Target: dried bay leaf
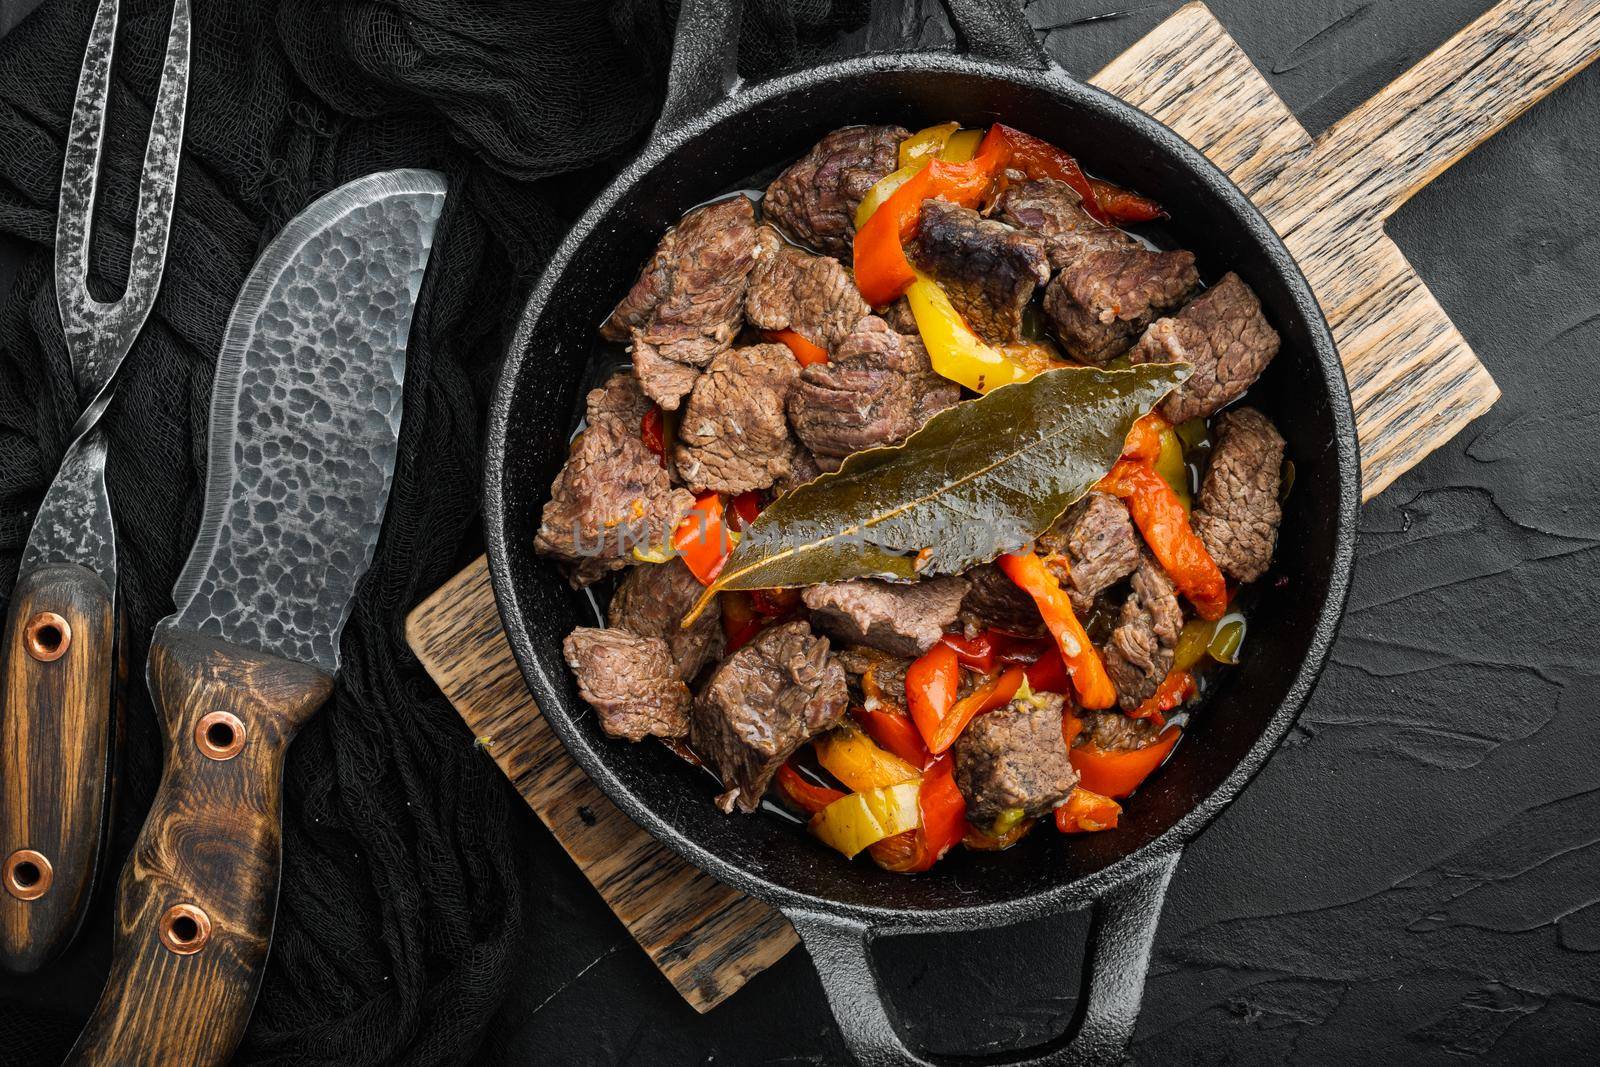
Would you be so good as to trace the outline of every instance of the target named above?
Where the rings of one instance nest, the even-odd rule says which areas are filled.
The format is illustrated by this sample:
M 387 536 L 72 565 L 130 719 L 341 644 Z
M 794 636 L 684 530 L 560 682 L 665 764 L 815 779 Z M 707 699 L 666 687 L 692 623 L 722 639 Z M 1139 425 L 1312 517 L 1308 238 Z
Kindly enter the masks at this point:
M 685 621 L 686 626 L 718 591 L 795 587 L 862 577 L 902 580 L 959 573 L 1032 541 L 1099 480 L 1117 459 L 1132 423 L 1189 376 L 1186 364 L 1145 364 L 1127 369 L 1062 368 L 1001 388 L 938 413 L 902 444 L 853 454 L 839 468 L 775 500 L 759 515 Z

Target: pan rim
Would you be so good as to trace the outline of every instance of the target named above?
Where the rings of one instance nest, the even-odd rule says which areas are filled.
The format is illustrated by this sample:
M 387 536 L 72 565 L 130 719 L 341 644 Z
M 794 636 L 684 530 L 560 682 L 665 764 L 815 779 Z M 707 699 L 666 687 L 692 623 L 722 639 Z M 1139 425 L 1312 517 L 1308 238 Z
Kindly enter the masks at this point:
M 975 75 L 1049 93 L 1061 105 L 1093 108 L 1130 127 L 1135 136 L 1171 155 L 1246 223 L 1289 293 L 1308 333 L 1330 413 L 1339 496 L 1327 589 L 1303 659 L 1288 680 L 1276 710 L 1256 740 L 1220 784 L 1159 835 L 1098 871 L 1059 885 L 986 902 L 930 908 L 890 908 L 848 903 L 791 889 L 726 858 L 668 824 L 583 740 L 566 714 L 545 717 L 565 747 L 598 787 L 642 828 L 697 868 L 778 908 L 821 911 L 874 927 L 931 930 L 995 926 L 1083 906 L 1179 849 L 1206 827 L 1263 767 L 1302 710 L 1329 656 L 1349 595 L 1360 501 L 1360 462 L 1348 384 L 1326 321 L 1305 277 L 1274 230 L 1251 200 L 1195 147 L 1142 110 L 1056 69 L 1034 71 L 945 52 L 907 52 L 855 57 L 787 74 L 741 89 L 683 125 L 647 141 L 638 154 L 591 203 L 555 251 L 520 312 L 495 389 L 491 410 L 484 477 L 484 514 L 491 578 L 499 614 L 525 683 L 539 705 L 561 704 L 558 686 L 540 667 L 513 586 L 503 490 L 510 411 L 537 322 L 567 275 L 575 251 L 610 214 L 620 200 L 666 158 L 719 123 L 818 82 L 887 73 Z

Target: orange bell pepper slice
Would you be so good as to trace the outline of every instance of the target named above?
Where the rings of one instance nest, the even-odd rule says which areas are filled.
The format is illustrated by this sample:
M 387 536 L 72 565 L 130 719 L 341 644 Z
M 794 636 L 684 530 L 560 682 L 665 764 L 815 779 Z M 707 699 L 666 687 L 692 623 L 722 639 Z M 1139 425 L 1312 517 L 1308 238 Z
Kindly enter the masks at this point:
M 695 504 L 688 514 L 680 521 L 673 534 L 673 547 L 702 585 L 710 585 L 720 572 L 732 550 L 733 544 L 725 524 L 723 500 L 718 493 L 706 493 L 697 498 Z
M 775 781 L 781 797 L 793 807 L 809 814 L 816 814 L 835 801 L 848 795 L 842 791 L 811 782 L 800 774 L 789 762 L 785 762 L 778 770 Z
M 1016 666 L 994 675 L 971 693 L 955 702 L 931 733 L 922 731 L 929 752 L 937 756 L 947 751 L 974 718 L 1004 706 L 1015 696 L 1025 676 L 1024 668 Z
M 996 561 L 1001 570 L 1020 588 L 1032 596 L 1048 629 L 1055 638 L 1062 662 L 1071 679 L 1081 705 L 1091 709 L 1109 708 L 1117 703 L 1117 695 L 1099 654 L 1092 644 L 1059 581 L 1034 551 L 1003 555 Z
M 800 364 L 804 366 L 828 362 L 829 355 L 826 349 L 814 343 L 792 329 L 784 329 L 772 331 L 764 331 L 763 336 L 766 340 L 786 345 Z
M 1126 798 L 1164 761 L 1179 739 L 1181 731 L 1173 726 L 1150 745 L 1134 750 L 1106 750 L 1092 744 L 1086 744 L 1071 748 L 1069 752 L 1070 761 L 1080 776 L 1080 785 L 1084 788 L 1111 798 Z
M 930 758 L 920 733 L 909 717 L 879 708 L 868 709 L 860 706 L 852 706 L 849 713 L 863 730 L 877 745 L 918 768 L 925 768 Z
M 1122 458 L 1153 465 L 1159 457 L 1163 442 L 1163 433 L 1171 428 L 1171 423 L 1157 411 L 1150 411 L 1134 422 L 1126 438 Z
M 1058 830 L 1064 833 L 1095 832 L 1116 828 L 1121 812 L 1121 805 L 1111 798 L 1079 786 L 1074 788 L 1067 800 L 1055 809 L 1055 821 Z
M 1156 558 L 1181 593 L 1192 602 L 1203 619 L 1216 620 L 1227 612 L 1228 593 L 1223 576 L 1204 543 L 1191 527 L 1188 513 L 1172 488 L 1149 464 L 1123 459 L 1118 461 L 1097 487 L 1122 499 Z
M 926 739 L 933 736 L 942 721 L 956 702 L 960 679 L 960 667 L 956 652 L 943 643 L 936 643 L 930 650 L 912 663 L 906 672 L 906 695 L 908 711 L 921 736 Z

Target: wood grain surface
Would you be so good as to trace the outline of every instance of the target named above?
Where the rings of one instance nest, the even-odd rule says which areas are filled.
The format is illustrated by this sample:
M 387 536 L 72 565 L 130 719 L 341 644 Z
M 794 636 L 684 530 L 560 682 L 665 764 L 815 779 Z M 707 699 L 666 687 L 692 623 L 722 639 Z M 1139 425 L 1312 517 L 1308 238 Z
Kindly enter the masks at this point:
M 1499 396 L 1496 384 L 1384 229 L 1385 221 L 1406 199 L 1600 54 L 1600 0 L 1508 0 L 1497 5 L 1317 139 L 1309 135 L 1203 3 L 1188 4 L 1090 80 L 1156 116 L 1200 148 L 1248 193 L 1284 237 L 1322 304 L 1350 379 L 1361 441 L 1365 497 L 1375 495 L 1489 408 Z M 416 609 L 407 622 L 411 646 L 482 743 L 674 985 L 699 1010 L 707 1010 L 793 946 L 796 937 L 782 917 L 693 870 L 625 818 L 580 772 L 538 714 L 499 627 L 485 560 L 479 559 Z
M 585 776 L 537 710 L 507 644 L 489 582 L 487 560 L 482 557 L 416 608 L 407 620 L 408 641 L 428 671 L 465 720 L 480 744 L 595 886 L 609 906 L 687 1002 L 704 1012 L 735 992 L 750 977 L 784 956 L 798 941 L 788 921 L 762 903 L 734 891 L 690 865 L 642 831 Z
M 30 876 L 43 892 L 31 900 L 0 886 L 0 966 L 17 973 L 33 973 L 67 945 L 80 925 L 103 858 L 103 831 L 111 794 L 111 772 L 118 713 L 115 628 L 112 592 L 98 575 L 74 563 L 47 564 L 20 579 L 9 605 L 0 670 L 0 864 L 24 848 L 40 855 Z M 54 659 L 38 659 L 27 650 L 29 623 L 37 618 L 53 632 L 59 653 Z M 59 616 L 62 623 L 44 622 L 44 612 Z
M 268 952 L 277 897 L 281 852 L 281 789 L 284 754 L 295 733 L 326 700 L 332 688 L 332 677 L 317 669 L 180 631 L 167 630 L 157 632 L 149 656 L 149 683 L 165 727 L 163 776 L 155 800 L 119 881 L 111 969 L 102 996 L 67 1062 L 106 1065 L 218 1064 L 228 1061 L 247 1024 Z M 180 954 L 162 942 L 163 919 L 176 904 L 197 908 L 209 925 L 209 938 L 193 952 Z M 206 756 L 196 732 L 203 718 L 215 711 L 230 713 L 243 725 L 242 744 L 230 759 Z

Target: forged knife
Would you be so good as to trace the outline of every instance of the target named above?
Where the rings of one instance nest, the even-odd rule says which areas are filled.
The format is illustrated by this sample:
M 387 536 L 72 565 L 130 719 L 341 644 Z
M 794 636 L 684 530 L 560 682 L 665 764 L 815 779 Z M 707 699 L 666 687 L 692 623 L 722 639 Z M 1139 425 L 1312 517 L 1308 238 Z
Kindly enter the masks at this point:
M 97 1007 L 67 1061 L 100 1064 L 210 1064 L 228 1060 L 244 1031 L 267 957 L 277 895 L 281 846 L 281 788 L 285 751 L 296 732 L 328 698 L 339 663 L 340 634 L 377 543 L 396 461 L 408 332 L 445 194 L 444 179 L 431 171 L 401 170 L 361 178 L 321 198 L 293 220 L 262 254 L 232 311 L 215 374 L 204 512 L 192 552 L 174 587 L 175 612 L 156 625 L 146 677 L 165 726 L 163 779 L 119 884 L 111 972 Z
M 89 36 L 65 148 L 57 223 L 54 275 L 61 321 L 82 409 L 72 440 L 34 520 L 8 607 L 0 654 L 0 967 L 22 974 L 34 971 L 65 947 L 80 926 L 101 861 L 111 797 L 124 669 L 118 633 L 115 529 L 105 479 L 107 449 L 98 423 L 113 394 L 118 370 L 145 323 L 160 288 L 173 211 L 187 96 L 190 25 L 189 0 L 175 0 L 139 187 L 126 289 L 116 301 L 97 301 L 88 290 L 89 252 L 106 121 L 118 11 L 118 0 L 100 0 Z

